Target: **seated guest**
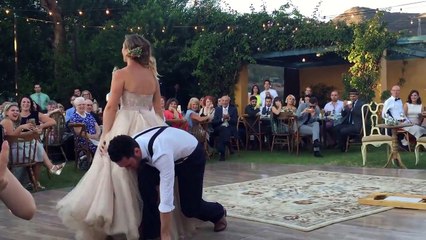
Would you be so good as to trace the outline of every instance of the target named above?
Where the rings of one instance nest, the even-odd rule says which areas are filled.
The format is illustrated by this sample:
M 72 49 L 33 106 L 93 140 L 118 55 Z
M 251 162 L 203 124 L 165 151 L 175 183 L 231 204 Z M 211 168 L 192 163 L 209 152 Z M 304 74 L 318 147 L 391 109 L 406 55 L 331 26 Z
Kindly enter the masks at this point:
M 236 127 L 238 120 L 238 114 L 237 110 L 234 106 L 230 105 L 230 96 L 223 96 L 221 99 L 221 106 L 218 106 L 215 110 L 214 117 L 212 123 L 214 130 L 216 136 L 218 136 L 217 149 L 220 154 L 220 158 L 219 161 L 225 161 L 225 148 L 227 145 L 231 153 L 233 153 L 232 147 L 230 145 L 230 137 L 236 133 Z
M 422 110 L 423 108 L 421 99 L 418 91 L 416 90 L 411 90 L 408 96 L 406 103 L 404 103 L 403 107 L 405 116 L 407 117 L 406 122 L 408 122 L 413 124 L 413 126 L 407 127 L 402 128 L 407 131 L 417 139 L 426 134 L 426 128 L 421 126 L 422 121 L 423 123 Z M 401 140 L 403 146 L 404 145 L 408 145 L 408 143 L 406 139 Z
M 209 118 L 208 116 L 201 116 L 197 113 L 199 109 L 199 100 L 196 98 L 191 98 L 189 101 L 186 112 L 185 117 L 188 123 L 189 130 L 188 131 L 197 138 L 198 141 L 203 142 L 206 140 L 206 132 L 204 129 L 200 124 L 200 123 L 207 122 Z
M 395 120 L 399 120 L 405 118 L 405 113 L 402 101 L 400 97 L 400 86 L 398 85 L 394 85 L 391 89 L 391 95 L 384 103 L 383 109 L 382 112 L 382 119 L 391 118 Z M 405 138 L 402 134 L 398 134 L 398 138 L 400 146 L 406 150 L 408 150 L 408 141 L 401 141 Z M 387 129 L 387 134 L 391 136 L 391 132 L 390 129 Z M 411 131 L 415 132 L 415 129 Z M 406 118 L 405 121 L 407 121 Z
M 263 100 L 265 99 L 261 99 L 260 92 L 258 85 L 254 84 L 251 89 L 251 93 L 249 95 L 249 99 L 251 96 L 255 96 L 257 100 L 257 102 L 256 106 L 259 107 L 262 105 L 262 100 Z M 266 99 L 266 96 L 265 97 Z
M 244 117 L 246 122 L 248 123 L 248 126 L 246 126 L 246 132 L 247 130 L 250 136 L 250 140 L 254 140 L 254 134 L 258 135 L 260 131 L 259 126 L 260 128 L 260 123 L 258 117 L 260 114 L 260 110 L 257 106 L 257 100 L 256 96 L 251 96 L 250 98 L 250 102 L 245 108 L 244 113 L 247 115 Z
M 93 104 L 92 100 L 88 99 L 87 98 L 84 102 L 85 108 L 85 112 L 91 115 L 95 119 L 96 123 L 100 126 L 102 125 L 102 122 L 98 114 L 93 111 Z
M 167 124 L 171 125 L 173 127 L 179 128 L 183 130 L 188 130 L 188 125 L 187 121 L 182 114 L 182 113 L 177 110 L 178 102 L 179 101 L 175 98 L 171 98 L 167 100 L 165 108 L 164 115 Z
M 290 112 L 295 113 L 297 109 L 296 106 L 296 100 L 294 96 L 295 95 L 290 94 L 286 97 L 285 104 L 286 102 L 286 106 L 283 107 L 283 110 L 286 112 Z
M 21 100 L 20 105 L 20 124 L 24 124 L 30 122 L 28 121 L 33 121 L 34 124 L 41 130 L 48 128 L 52 126 L 57 125 L 56 124 L 55 120 L 44 114 L 38 111 L 34 108 L 34 104 L 33 100 L 29 97 L 28 96 L 24 96 Z
M 275 133 L 284 133 L 288 132 L 289 128 L 288 124 L 286 124 L 283 122 L 279 120 L 279 116 L 281 113 L 283 108 L 282 106 L 282 102 L 280 97 L 276 97 L 275 99 L 274 97 L 274 102 L 272 107 L 271 110 L 271 122 L 272 126 L 271 126 L 274 130 Z
M 260 110 L 257 106 L 257 98 L 255 96 L 251 96 L 250 98 L 250 102 L 245 108 L 245 114 L 247 114 L 249 118 L 253 119 L 254 118 L 259 115 Z
M 272 108 L 272 98 L 269 96 L 265 98 L 265 105 L 266 106 L 262 107 L 261 113 L 261 116 L 265 117 L 270 115 Z
M 359 93 L 357 89 L 352 89 L 349 93 L 350 102 L 346 101 L 343 102 L 342 119 L 342 123 L 336 126 L 334 126 L 332 130 L 334 138 L 339 148 L 342 152 L 346 152 L 346 141 L 348 136 L 358 134 L 361 132 L 362 124 L 362 105 L 365 103 L 359 99 Z
M 14 102 L 7 105 L 4 110 L 3 115 L 4 119 L 0 123 L 4 127 L 5 136 L 18 137 L 27 135 L 36 132 L 41 133 L 41 130 L 33 123 L 29 122 L 24 124 L 20 124 L 20 115 L 19 111 L 18 104 Z M 38 163 L 43 163 L 49 169 L 51 173 L 59 175 L 60 174 L 65 163 L 60 165 L 54 165 L 49 158 L 46 153 L 44 149 L 42 143 L 38 142 L 35 149 L 36 153 L 35 160 Z M 35 164 L 34 167 L 34 176 L 39 188 L 44 189 L 39 182 L 41 170 L 41 164 Z M 12 157 L 16 157 L 17 145 L 11 143 Z
M 311 97 L 308 103 L 301 103 L 298 108 L 296 113 L 297 119 L 298 130 L 301 136 L 306 135 L 312 135 L 313 147 L 315 157 L 322 157 L 320 150 L 320 129 L 318 121 L 320 110 L 318 106 L 318 102 L 316 97 Z
M 213 97 L 211 96 L 205 96 L 204 98 L 205 104 L 204 102 L 204 107 L 200 109 L 200 113 L 199 111 L 200 116 L 207 116 L 209 117 L 209 121 L 212 121 L 214 116 L 215 107 L 214 106 L 214 102 L 215 102 Z
M 78 97 L 74 100 L 74 104 L 76 108 L 76 111 L 72 116 L 70 120 L 71 123 L 84 123 L 86 127 L 87 134 L 88 140 L 89 138 L 90 142 L 87 142 L 86 138 L 85 138 L 79 137 L 81 138 L 77 140 L 82 144 L 88 144 L 90 149 L 94 154 L 95 152 L 97 147 L 101 132 L 100 133 L 100 128 L 93 116 L 90 114 L 86 113 L 85 99 L 82 97 Z M 81 130 L 81 128 L 79 129 L 76 128 L 75 130 L 78 135 Z
M 325 116 L 327 116 L 327 118 L 325 124 L 326 130 L 326 134 L 328 139 L 327 142 L 335 142 L 333 136 L 332 130 L 333 126 L 336 126 L 340 124 L 342 120 L 341 114 L 343 110 L 343 101 L 339 100 L 338 90 L 333 90 L 330 95 L 330 97 L 331 101 L 327 103 L 324 107 Z M 331 143 L 330 145 L 335 145 L 335 143 Z M 331 137 L 328 136 L 330 135 Z
M 273 101 L 273 104 L 271 110 L 274 113 L 272 114 L 279 115 L 283 110 L 282 101 L 280 97 L 275 97 Z

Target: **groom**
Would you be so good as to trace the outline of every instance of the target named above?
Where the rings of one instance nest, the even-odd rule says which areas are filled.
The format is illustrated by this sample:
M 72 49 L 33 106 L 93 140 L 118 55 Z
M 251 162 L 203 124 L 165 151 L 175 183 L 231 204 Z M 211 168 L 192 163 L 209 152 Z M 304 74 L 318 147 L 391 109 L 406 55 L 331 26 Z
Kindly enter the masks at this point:
M 193 217 L 205 221 L 211 221 L 214 225 L 214 232 L 224 231 L 227 226 L 226 211 L 220 203 L 207 202 L 202 199 L 202 194 L 204 171 L 206 161 L 204 147 L 190 134 L 180 129 L 164 126 L 149 129 L 137 134 L 133 137 L 121 135 L 115 137 L 110 141 L 108 152 L 112 161 L 123 167 L 136 170 L 138 174 L 139 189 L 143 200 L 143 239 L 149 239 L 158 238 L 161 234 L 161 239 L 170 239 L 171 225 L 172 218 L 171 213 L 175 208 L 173 204 L 174 196 L 174 184 L 175 176 L 177 176 L 182 213 L 187 217 Z M 159 194 L 156 188 L 159 184 Z

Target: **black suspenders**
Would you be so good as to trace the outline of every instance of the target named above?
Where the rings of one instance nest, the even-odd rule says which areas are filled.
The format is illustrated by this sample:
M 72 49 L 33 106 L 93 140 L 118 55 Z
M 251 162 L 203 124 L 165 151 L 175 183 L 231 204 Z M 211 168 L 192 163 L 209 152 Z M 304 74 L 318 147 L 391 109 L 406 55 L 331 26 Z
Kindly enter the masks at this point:
M 162 126 L 160 127 L 155 127 L 147 130 L 135 136 L 134 139 L 135 139 L 140 136 L 147 133 L 152 131 L 156 129 L 160 129 L 155 133 L 154 133 L 152 137 L 150 139 L 148 143 L 148 151 L 152 159 L 153 153 L 153 144 L 157 136 L 167 128 L 169 127 L 167 126 Z

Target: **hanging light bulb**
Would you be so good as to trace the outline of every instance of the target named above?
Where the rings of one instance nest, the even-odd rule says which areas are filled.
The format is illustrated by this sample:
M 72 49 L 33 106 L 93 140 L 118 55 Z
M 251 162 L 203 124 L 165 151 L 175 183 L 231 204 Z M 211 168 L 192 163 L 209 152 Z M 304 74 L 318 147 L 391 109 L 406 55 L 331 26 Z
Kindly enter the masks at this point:
M 9 8 L 8 10 L 7 8 L 5 11 L 6 14 L 9 14 L 10 12 Z
M 306 62 L 306 59 L 304 58 L 302 58 L 302 62 Z
M 83 15 L 83 11 L 82 10 L 78 10 L 78 13 L 80 16 Z
M 110 13 L 109 9 L 106 9 L 105 14 L 107 15 L 111 14 Z
M 49 11 L 48 13 L 51 17 L 53 14 L 53 12 Z

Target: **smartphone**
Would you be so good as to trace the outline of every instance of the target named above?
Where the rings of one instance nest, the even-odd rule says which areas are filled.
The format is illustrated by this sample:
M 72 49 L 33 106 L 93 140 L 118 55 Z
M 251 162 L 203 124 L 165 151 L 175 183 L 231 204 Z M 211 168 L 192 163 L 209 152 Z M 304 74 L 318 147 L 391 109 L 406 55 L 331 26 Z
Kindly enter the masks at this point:
M 32 125 L 36 125 L 36 122 L 34 118 L 31 118 L 27 120 L 27 123 L 31 123 Z

